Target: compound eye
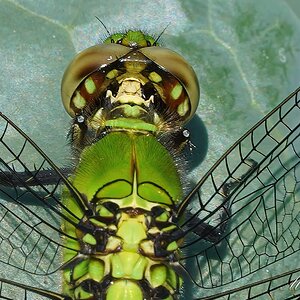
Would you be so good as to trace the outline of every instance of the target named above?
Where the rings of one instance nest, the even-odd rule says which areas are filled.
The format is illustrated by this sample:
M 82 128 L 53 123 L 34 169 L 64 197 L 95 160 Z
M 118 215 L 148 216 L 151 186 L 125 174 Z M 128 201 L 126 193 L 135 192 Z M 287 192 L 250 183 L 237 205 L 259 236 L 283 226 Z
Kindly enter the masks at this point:
M 160 47 L 148 47 L 140 49 L 140 52 L 156 64 L 161 69 L 172 75 L 175 80 L 169 79 L 168 87 L 169 99 L 166 105 L 172 109 L 176 109 L 178 114 L 181 116 L 183 123 L 187 123 L 192 118 L 196 111 L 199 101 L 200 91 L 197 77 L 193 69 L 182 56 L 173 51 L 172 50 Z M 156 84 L 164 84 L 163 79 L 152 72 L 151 76 Z
M 102 84 L 105 79 L 105 74 L 102 74 L 101 69 L 116 61 L 121 57 L 127 54 L 130 50 L 129 48 L 118 44 L 113 43 L 111 44 L 100 44 L 86 49 L 77 55 L 69 65 L 65 72 L 62 80 L 61 91 L 62 100 L 65 108 L 69 115 L 73 117 L 88 104 L 89 99 L 93 99 L 98 96 L 96 94 L 100 89 Z M 84 93 L 79 93 L 78 88 L 82 84 L 84 87 Z

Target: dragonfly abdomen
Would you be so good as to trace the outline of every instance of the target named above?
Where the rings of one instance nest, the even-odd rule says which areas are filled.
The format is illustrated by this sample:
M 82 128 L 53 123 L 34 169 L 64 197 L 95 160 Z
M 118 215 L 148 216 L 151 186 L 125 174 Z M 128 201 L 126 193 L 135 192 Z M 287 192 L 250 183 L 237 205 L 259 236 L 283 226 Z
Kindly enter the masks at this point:
M 169 263 L 169 256 L 174 254 L 178 248 L 177 241 L 171 238 L 171 233 L 179 229 L 172 223 L 171 216 L 174 205 L 182 198 L 182 189 L 178 172 L 172 157 L 165 147 L 152 135 L 123 131 L 125 132 L 112 132 L 94 144 L 84 149 L 81 154 L 78 166 L 72 179 L 73 185 L 88 202 L 90 211 L 88 215 L 79 207 L 68 191 L 64 192 L 64 203 L 80 220 L 78 228 L 64 223 L 65 234 L 74 238 L 67 238 L 66 243 L 67 248 L 64 253 L 65 260 L 69 262 L 64 268 L 64 273 L 66 280 L 66 287 L 75 299 L 141 299 L 171 299 L 180 284 L 180 280 Z M 68 246 L 73 249 L 78 249 L 78 251 L 68 250 Z

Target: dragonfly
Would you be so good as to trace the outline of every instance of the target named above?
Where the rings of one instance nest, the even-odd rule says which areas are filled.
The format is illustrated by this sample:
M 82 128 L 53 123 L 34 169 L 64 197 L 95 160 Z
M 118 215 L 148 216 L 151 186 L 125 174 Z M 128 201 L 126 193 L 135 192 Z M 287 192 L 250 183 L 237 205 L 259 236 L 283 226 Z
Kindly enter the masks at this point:
M 0 229 L 0 260 L 5 267 L 0 274 L 0 299 L 251 299 L 296 299 L 300 296 L 299 287 L 300 266 L 298 260 L 300 244 L 300 201 L 299 197 L 300 127 L 299 88 L 290 95 L 238 140 L 189 191 L 185 191 L 186 153 L 194 147 L 185 126 L 195 113 L 199 98 L 199 86 L 195 72 L 184 58 L 171 50 L 161 47 L 157 39 L 135 29 L 120 33 L 110 34 L 103 43 L 87 49 L 76 56 L 67 69 L 62 80 L 62 99 L 65 108 L 73 119 L 69 135 L 72 159 L 68 166 L 58 167 L 41 148 L 4 114 L 0 112 Z M 291 265 L 285 264 L 288 259 L 296 261 Z

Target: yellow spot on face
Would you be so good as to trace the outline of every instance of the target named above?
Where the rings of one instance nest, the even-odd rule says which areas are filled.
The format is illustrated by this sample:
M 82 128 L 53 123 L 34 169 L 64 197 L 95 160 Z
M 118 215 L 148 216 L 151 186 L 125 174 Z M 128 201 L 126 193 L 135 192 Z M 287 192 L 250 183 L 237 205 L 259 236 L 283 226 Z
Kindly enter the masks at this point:
M 124 112 L 126 116 L 131 117 L 137 118 L 140 115 L 141 111 L 140 107 L 138 106 L 131 106 L 127 105 L 129 106 L 124 107 Z
M 117 77 L 118 73 L 119 72 L 115 69 L 111 70 L 111 71 L 107 73 L 106 78 L 111 79 L 112 79 L 116 77 Z
M 81 95 L 78 91 L 77 91 L 75 95 L 72 100 L 73 103 L 76 108 L 81 109 L 84 107 L 85 107 L 86 103 L 86 101 Z
M 85 80 L 84 84 L 86 89 L 89 94 L 93 94 L 96 90 L 96 86 L 92 78 L 90 77 L 89 77 Z
M 171 92 L 171 97 L 175 100 L 177 100 L 180 96 L 182 92 L 183 88 L 181 84 L 179 83 L 177 83 L 173 88 Z
M 186 98 L 184 102 L 180 104 L 177 108 L 177 111 L 180 116 L 184 116 L 189 110 L 189 98 Z
M 153 71 L 153 72 L 150 73 L 148 78 L 153 82 L 158 83 L 162 81 L 162 77 L 157 73 Z

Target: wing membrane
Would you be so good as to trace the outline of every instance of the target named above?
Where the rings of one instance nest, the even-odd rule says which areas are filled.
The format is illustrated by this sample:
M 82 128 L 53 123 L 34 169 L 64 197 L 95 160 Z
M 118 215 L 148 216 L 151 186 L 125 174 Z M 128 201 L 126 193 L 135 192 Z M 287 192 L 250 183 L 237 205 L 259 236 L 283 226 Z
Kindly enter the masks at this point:
M 46 275 L 57 271 L 62 264 L 61 255 L 63 244 L 62 237 L 67 235 L 61 229 L 62 219 L 76 227 L 76 216 L 65 207 L 61 202 L 60 196 L 62 183 L 68 186 L 72 186 L 55 165 L 31 140 L 4 115 L 0 113 L 0 182 L 0 193 L 1 197 L 0 206 L 0 261 L 32 274 Z M 56 175 L 54 184 L 45 186 L 41 181 L 45 169 L 51 169 Z M 78 191 L 74 190 L 75 197 Z M 36 186 L 31 186 L 33 181 Z
M 228 299 L 245 299 L 249 300 L 256 299 L 273 299 L 272 294 L 276 293 L 276 299 L 283 299 L 287 300 L 292 299 L 299 299 L 300 292 L 295 289 L 296 285 L 299 284 L 300 269 L 296 269 L 282 274 L 271 279 L 262 280 L 250 284 L 246 284 L 242 287 L 231 290 L 232 291 L 221 292 L 212 296 L 204 297 L 198 299 L 205 300 L 220 299 L 224 300 Z M 289 286 L 288 290 L 290 295 L 286 297 L 286 292 L 284 289 Z
M 276 108 L 249 131 L 227 151 L 187 197 L 185 201 L 179 209 L 179 213 L 183 218 L 182 227 L 186 232 L 185 241 L 181 247 L 182 251 L 181 263 L 194 283 L 199 287 L 199 292 L 209 288 L 211 294 L 215 294 L 220 286 L 223 291 L 234 287 L 266 280 L 271 284 L 272 280 L 267 277 L 280 275 L 288 271 L 293 271 L 293 267 L 300 267 L 299 260 L 282 267 L 289 257 L 289 262 L 299 254 L 300 244 L 300 201 L 299 197 L 300 183 L 300 127 L 299 88 Z M 196 234 L 198 226 L 202 228 L 204 223 L 210 225 L 210 230 L 206 230 L 202 235 Z M 217 234 L 215 243 L 208 242 L 204 239 L 213 234 Z M 184 218 L 184 211 L 188 212 Z M 219 234 L 225 230 L 225 234 Z
M 282 295 L 288 299 L 296 298 L 299 293 L 290 290 L 289 285 L 299 274 L 299 261 L 295 260 L 294 269 L 284 268 L 278 262 L 294 259 L 299 252 L 299 213 L 300 209 L 299 196 L 299 184 L 300 178 L 299 163 L 300 159 L 299 122 L 300 118 L 298 94 L 297 90 L 231 147 L 225 154 L 197 185 L 179 208 L 179 215 L 182 219 L 182 227 L 186 233 L 185 239 L 181 247 L 182 255 L 179 262 L 187 273 L 185 285 L 189 286 L 189 279 L 197 288 L 192 290 L 191 298 L 186 288 L 185 298 L 213 299 L 265 299 L 265 296 Z M 24 274 L 43 275 L 56 274 L 62 264 L 61 252 L 64 246 L 62 240 L 65 235 L 60 228 L 62 220 L 76 226 L 76 217 L 62 204 L 59 196 L 62 182 L 67 186 L 84 209 L 85 205 L 79 194 L 68 181 L 64 175 L 34 143 L 4 115 L 0 114 L 0 180 L 3 184 L 0 188 L 0 193 L 3 198 L 0 202 L 0 260 L 6 264 L 18 269 Z M 44 299 L 60 299 L 59 295 L 34 289 L 16 282 L 15 287 L 20 290 L 20 299 L 30 299 L 29 292 L 35 300 L 37 294 L 43 295 Z M 47 185 L 42 181 L 44 169 L 51 169 L 56 178 L 52 185 Z M 2 299 L 14 299 L 5 294 L 14 283 L 4 279 L 1 284 Z M 222 236 L 217 235 L 215 243 L 207 242 L 205 238 L 225 230 Z M 204 223 L 209 224 L 211 229 L 200 234 L 195 232 Z M 213 295 L 204 298 L 203 293 Z M 25 162 L 35 161 L 30 166 Z
M 26 299 L 43 300 L 49 299 L 56 300 L 70 300 L 68 297 L 62 296 L 56 293 L 46 291 L 21 284 L 9 280 L 1 279 L 0 280 L 0 299 L 15 300 L 28 300 Z

